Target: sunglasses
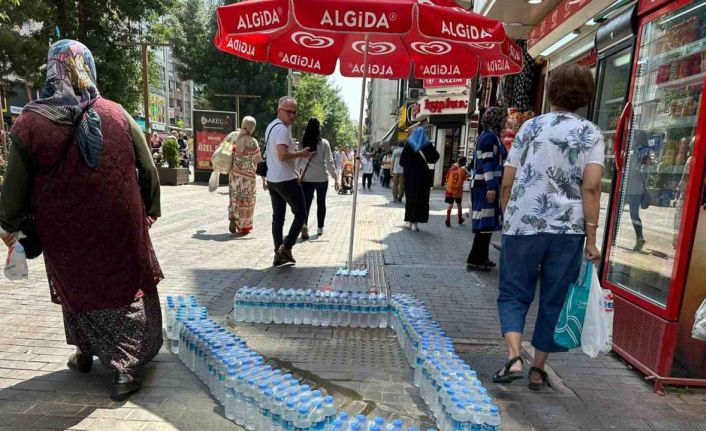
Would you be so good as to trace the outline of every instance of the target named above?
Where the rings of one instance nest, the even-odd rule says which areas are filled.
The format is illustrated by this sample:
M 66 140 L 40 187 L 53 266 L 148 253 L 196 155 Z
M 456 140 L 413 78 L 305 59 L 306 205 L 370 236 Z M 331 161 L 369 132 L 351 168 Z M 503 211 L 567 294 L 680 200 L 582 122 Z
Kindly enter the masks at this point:
M 288 110 L 283 108 L 279 108 L 286 113 L 291 115 L 296 116 L 297 112 L 298 111 Z

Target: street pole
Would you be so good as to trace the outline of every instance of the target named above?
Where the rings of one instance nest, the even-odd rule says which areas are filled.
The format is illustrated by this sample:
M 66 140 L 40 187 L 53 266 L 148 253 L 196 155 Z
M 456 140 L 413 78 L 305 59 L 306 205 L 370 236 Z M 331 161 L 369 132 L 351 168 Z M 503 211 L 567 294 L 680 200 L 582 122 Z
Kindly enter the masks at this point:
M 145 124 L 145 134 L 148 144 L 150 141 L 150 135 L 149 131 L 150 127 L 149 108 L 149 72 L 148 49 L 150 47 L 167 47 L 171 45 L 165 44 L 145 42 L 140 42 L 136 43 L 130 42 L 116 42 L 116 45 L 121 46 L 141 47 L 142 67 L 142 89 L 143 105 Z
M 219 97 L 234 97 L 236 100 L 236 128 L 239 127 L 241 118 L 239 105 L 241 97 L 246 98 L 254 98 L 259 99 L 260 97 L 259 95 L 237 94 L 214 94 L 214 96 Z
M 150 123 L 149 102 L 149 98 L 148 65 L 148 45 L 145 43 L 141 43 L 142 57 L 142 74 L 143 86 L 142 90 L 145 127 L 145 132 L 146 140 L 149 144 L 151 138 L 150 135 Z

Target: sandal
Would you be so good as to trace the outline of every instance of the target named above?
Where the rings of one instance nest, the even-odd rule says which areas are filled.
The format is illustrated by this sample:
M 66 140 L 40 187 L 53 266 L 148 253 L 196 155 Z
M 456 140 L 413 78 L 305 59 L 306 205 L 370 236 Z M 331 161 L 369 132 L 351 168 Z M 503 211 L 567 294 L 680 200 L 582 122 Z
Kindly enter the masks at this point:
M 528 377 L 529 381 L 528 385 L 528 389 L 535 391 L 539 391 L 545 387 L 550 387 L 547 373 L 542 369 L 533 366 L 529 368 Z M 539 374 L 541 378 L 541 383 L 536 383 L 531 380 L 531 378 L 533 371 Z
M 477 271 L 480 272 L 490 272 L 490 268 L 486 264 L 482 265 L 479 265 L 467 263 L 466 267 L 466 271 L 469 272 Z
M 497 383 L 504 384 L 511 383 L 516 380 L 521 379 L 524 377 L 523 371 L 510 371 L 511 367 L 519 360 L 524 366 L 524 361 L 519 355 L 507 361 L 503 367 L 494 374 L 492 382 Z

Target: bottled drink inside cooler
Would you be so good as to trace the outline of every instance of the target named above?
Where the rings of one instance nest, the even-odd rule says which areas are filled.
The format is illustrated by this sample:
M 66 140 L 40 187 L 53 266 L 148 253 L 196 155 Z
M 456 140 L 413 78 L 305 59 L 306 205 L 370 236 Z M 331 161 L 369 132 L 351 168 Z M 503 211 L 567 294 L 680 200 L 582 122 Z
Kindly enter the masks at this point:
M 616 285 L 634 293 L 662 307 L 666 306 L 673 273 L 687 182 L 689 178 L 694 140 L 706 73 L 706 3 L 696 2 L 690 6 L 667 14 L 643 26 L 634 82 L 633 108 L 621 177 L 618 206 L 615 215 L 615 231 L 612 237 L 607 279 Z

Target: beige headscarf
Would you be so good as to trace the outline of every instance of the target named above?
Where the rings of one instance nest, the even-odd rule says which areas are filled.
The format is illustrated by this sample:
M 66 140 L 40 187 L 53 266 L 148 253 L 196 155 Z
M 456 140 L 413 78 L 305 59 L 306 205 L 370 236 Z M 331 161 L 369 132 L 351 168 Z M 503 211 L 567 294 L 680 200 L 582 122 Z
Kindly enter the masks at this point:
M 242 120 L 241 124 L 241 128 L 238 132 L 235 143 L 237 152 L 241 152 L 245 149 L 245 145 L 249 143 L 256 126 L 256 119 L 251 116 L 245 116 Z

